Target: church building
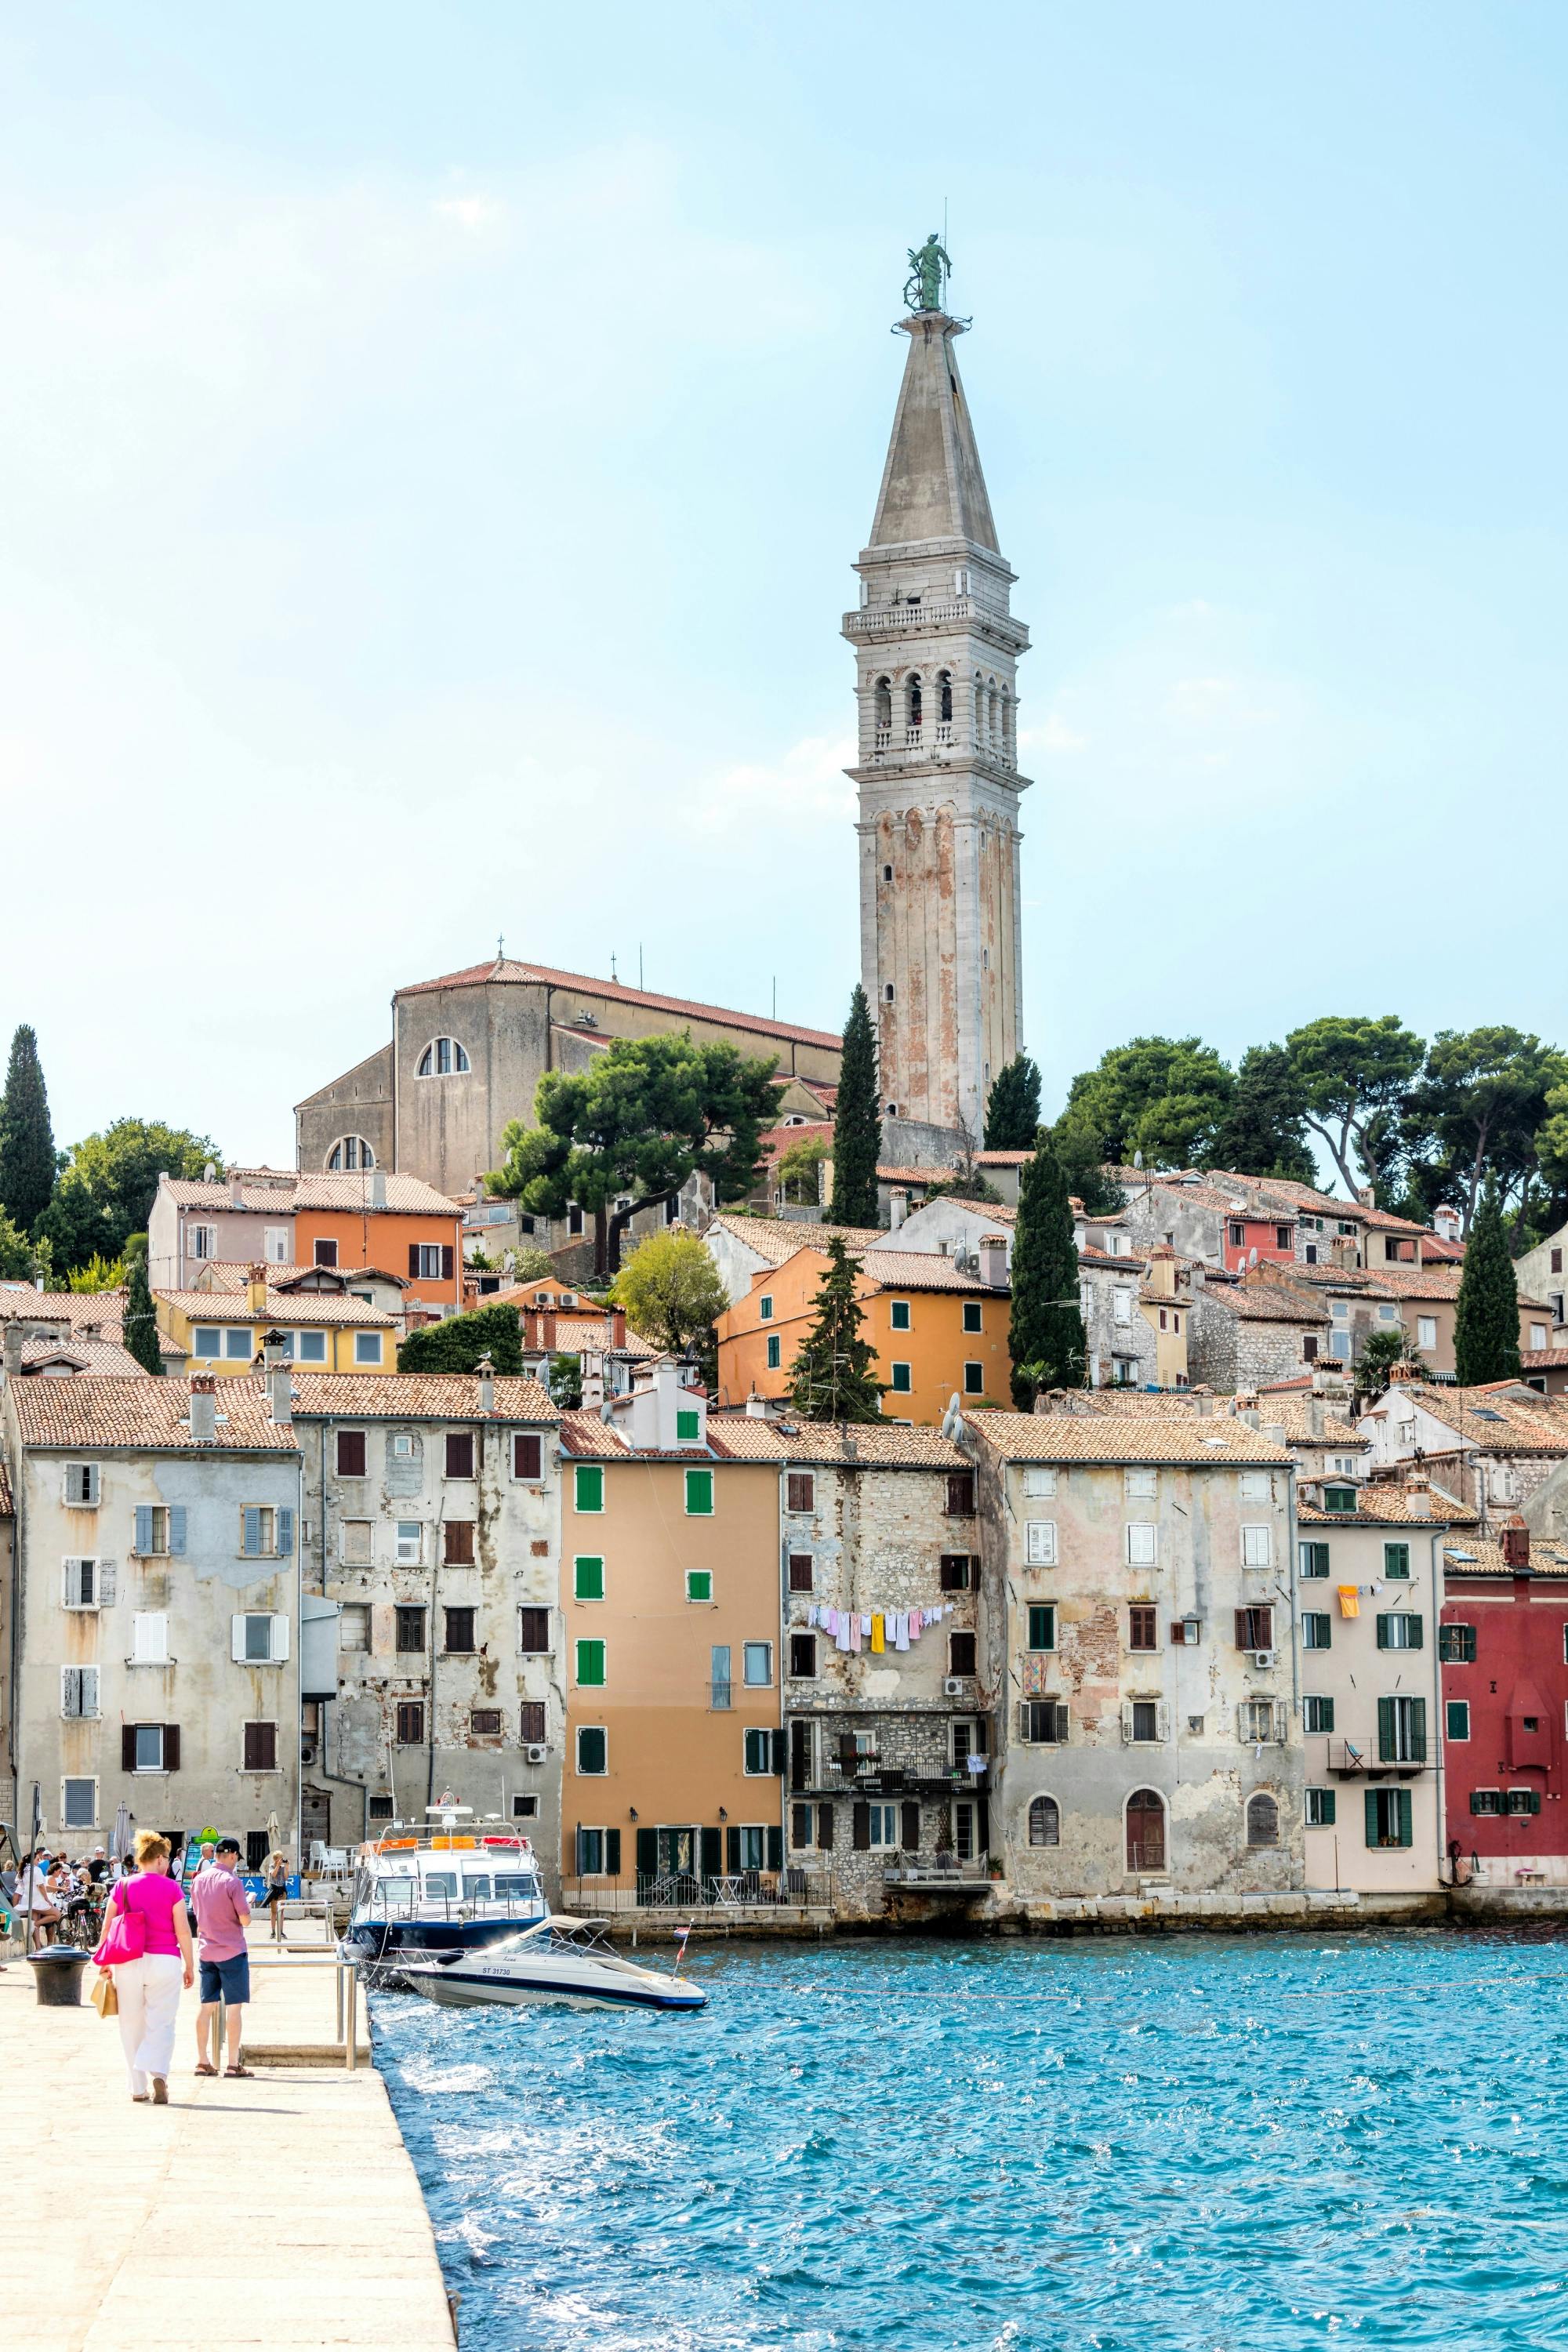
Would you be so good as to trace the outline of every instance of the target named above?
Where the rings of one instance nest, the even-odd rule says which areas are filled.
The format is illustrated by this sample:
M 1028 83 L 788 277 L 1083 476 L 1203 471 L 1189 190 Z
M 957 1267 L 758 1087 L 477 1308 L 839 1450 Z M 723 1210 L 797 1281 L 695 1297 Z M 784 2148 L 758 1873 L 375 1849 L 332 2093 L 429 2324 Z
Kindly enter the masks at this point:
M 861 978 L 879 1023 L 885 1160 L 945 1168 L 965 1139 L 979 1140 L 989 1086 L 1020 1043 L 1020 898 L 1016 666 L 1028 632 L 1009 612 L 1013 573 L 1002 556 L 953 348 L 965 325 L 941 300 L 945 257 L 931 239 L 906 289 L 908 354 L 869 542 L 858 558 L 861 603 L 842 623 L 857 657 L 858 815 Z M 301 1170 L 389 1170 L 417 1177 L 452 1196 L 500 1164 L 506 1124 L 531 1115 L 538 1079 L 551 1070 L 577 1070 L 616 1040 L 674 1031 L 777 1058 L 784 1119 L 830 1116 L 840 1056 L 837 1034 L 549 968 L 498 952 L 493 960 L 395 991 L 389 1042 L 296 1106 L 297 1157 Z

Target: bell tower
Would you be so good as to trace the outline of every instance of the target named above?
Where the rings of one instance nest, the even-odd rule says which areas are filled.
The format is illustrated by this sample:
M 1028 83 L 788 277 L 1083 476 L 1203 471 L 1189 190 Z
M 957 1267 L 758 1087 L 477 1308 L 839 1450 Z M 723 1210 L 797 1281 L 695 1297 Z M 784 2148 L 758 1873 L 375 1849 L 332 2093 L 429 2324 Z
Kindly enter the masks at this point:
M 1016 667 L 1029 634 L 1009 609 L 1014 574 L 1001 554 L 953 345 L 967 325 L 941 302 L 946 258 L 934 238 L 911 257 L 905 367 L 869 541 L 858 559 L 861 603 L 842 623 L 857 658 L 858 815 L 862 982 L 878 1020 L 883 1120 L 981 1134 L 989 1086 L 1020 1047 L 1020 854 Z

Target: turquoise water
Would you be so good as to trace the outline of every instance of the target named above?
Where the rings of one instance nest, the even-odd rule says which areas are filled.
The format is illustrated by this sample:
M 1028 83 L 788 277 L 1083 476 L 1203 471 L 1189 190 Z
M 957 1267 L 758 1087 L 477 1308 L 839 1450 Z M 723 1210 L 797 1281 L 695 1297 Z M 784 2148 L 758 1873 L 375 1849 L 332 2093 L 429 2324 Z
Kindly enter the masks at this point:
M 728 2352 L 888 2347 L 914 2352 L 1265 2352 L 1321 2344 L 1563 2348 L 1568 2335 L 1568 1943 L 1412 1930 L 1399 1935 L 1059 1944 L 844 1943 L 818 1948 L 728 1946 L 694 1959 L 714 1999 L 700 2020 L 439 2010 L 409 1997 L 375 2000 L 380 2061 L 433 2213 L 448 2283 L 461 2293 L 463 2351 Z

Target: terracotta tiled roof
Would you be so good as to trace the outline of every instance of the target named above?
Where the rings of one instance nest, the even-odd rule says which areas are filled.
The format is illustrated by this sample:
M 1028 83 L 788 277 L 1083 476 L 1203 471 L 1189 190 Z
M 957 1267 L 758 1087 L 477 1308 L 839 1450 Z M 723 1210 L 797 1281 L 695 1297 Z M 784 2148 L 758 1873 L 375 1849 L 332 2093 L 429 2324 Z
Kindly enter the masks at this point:
M 784 1264 L 803 1247 L 825 1248 L 827 1242 L 836 1237 L 842 1241 L 851 1255 L 858 1255 L 889 1238 L 883 1229 L 857 1229 L 759 1218 L 726 1211 L 711 1220 L 708 1231 L 721 1229 L 774 1265 Z
M 1399 1397 L 1413 1397 L 1428 1413 L 1452 1430 L 1467 1447 L 1488 1455 L 1568 1455 L 1568 1402 L 1510 1382 L 1472 1389 L 1423 1382 L 1405 1382 L 1388 1391 L 1374 1410 L 1382 1415 Z
M 268 1287 L 265 1311 L 253 1313 L 244 1292 L 155 1291 L 153 1296 L 187 1316 L 193 1323 L 216 1325 L 266 1322 L 287 1326 L 334 1324 L 359 1328 L 395 1328 L 400 1319 L 353 1296 L 330 1293 L 281 1292 Z
M 59 1339 L 33 1339 L 24 1345 L 22 1363 L 25 1375 L 40 1375 L 53 1364 L 79 1373 L 132 1378 L 151 1377 L 134 1357 L 119 1342 L 101 1339 L 85 1339 L 73 1336 Z
M 1294 1456 L 1235 1418 L 1175 1412 L 1165 1417 L 1068 1412 L 1047 1415 L 979 1412 L 966 1416 L 979 1433 L 1006 1460 L 1046 1463 L 1072 1461 L 1205 1466 L 1293 1465 Z
M 708 1423 L 709 1451 L 716 1460 L 846 1467 L 961 1470 L 973 1466 L 959 1447 L 933 1429 L 889 1423 L 843 1425 L 791 1420 L 771 1423 L 742 1414 L 710 1416 Z M 594 1414 L 577 1412 L 562 1415 L 563 1444 L 573 1455 L 634 1458 L 627 1442 Z M 706 1459 L 700 1448 L 675 1454 L 637 1454 L 637 1459 Z
M 0 1518 L 8 1518 L 14 1516 L 14 1504 L 8 1467 L 4 1458 L 0 1456 Z
M 1327 1326 L 1331 1318 L 1320 1302 L 1294 1287 L 1292 1282 L 1268 1277 L 1259 1280 L 1250 1276 L 1234 1283 L 1208 1280 L 1201 1297 L 1244 1319 Z
M 407 1277 L 387 1269 L 370 1266 L 350 1267 L 268 1262 L 265 1268 L 268 1284 L 274 1288 L 293 1288 L 310 1276 L 331 1277 L 326 1295 L 331 1295 L 332 1285 L 345 1285 L 356 1279 L 384 1281 L 405 1291 L 409 1286 Z M 244 1291 L 247 1284 L 247 1265 L 258 1261 L 214 1261 L 203 1262 L 202 1286 L 219 1292 Z
M 1021 1167 L 1028 1163 L 1035 1156 L 1032 1150 L 982 1150 L 973 1154 L 975 1164 L 984 1166 Z
M 1420 1255 L 1424 1262 L 1462 1264 L 1466 1255 L 1466 1244 L 1462 1241 L 1449 1241 L 1436 1234 L 1424 1232 L 1420 1237 Z
M 983 1294 L 988 1288 L 976 1275 L 960 1269 L 952 1259 L 936 1253 L 879 1247 L 866 1251 L 860 1260 L 860 1272 L 875 1280 L 883 1290 L 915 1288 Z M 989 1294 L 1002 1299 L 1009 1294 L 994 1289 Z
M 99 1323 L 106 1335 L 118 1337 L 126 1295 L 123 1289 L 96 1292 L 37 1291 L 29 1285 L 0 1283 L 0 1320 L 35 1320 L 46 1323 L 66 1323 L 73 1328 L 83 1323 Z
M 369 1196 L 373 1177 L 370 1173 L 291 1171 L 259 1168 L 231 1171 L 240 1182 L 242 1210 L 248 1213 L 289 1213 L 312 1210 L 375 1215 L 405 1213 L 457 1218 L 460 1213 L 456 1202 L 415 1176 L 381 1171 L 386 1194 L 385 1203 L 374 1202 Z M 228 1177 L 210 1184 L 199 1180 L 171 1180 L 163 1190 L 177 1206 L 217 1213 L 234 1210 Z
M 260 1385 L 236 1377 L 219 1385 L 216 1439 L 210 1444 L 194 1445 L 189 1428 L 190 1391 L 185 1382 L 156 1378 L 103 1378 L 85 1375 L 67 1378 L 33 1377 L 13 1384 L 11 1400 L 23 1445 L 85 1451 L 132 1448 L 152 1451 L 294 1453 L 298 1440 L 290 1425 L 274 1423 Z
M 481 1417 L 479 1378 L 470 1374 L 392 1374 L 381 1376 L 305 1374 L 295 1371 L 292 1383 L 295 1417 L 362 1420 L 476 1420 Z M 496 1376 L 492 1420 L 554 1424 L 563 1418 L 539 1381 L 526 1377 Z
M 927 1186 L 950 1182 L 956 1172 L 953 1168 L 886 1165 L 879 1164 L 876 1171 L 877 1177 L 883 1181 L 900 1184 L 910 1183 Z
M 673 998 L 609 982 L 510 959 L 499 959 L 398 989 L 397 999 L 445 989 L 478 985 L 487 982 L 561 986 L 609 1001 L 673 1013 L 783 1038 L 816 1045 L 837 1052 L 842 1043 L 840 1036 L 694 1001 Z
M 1521 1357 L 1521 1368 L 1527 1371 L 1548 1372 L 1556 1370 L 1568 1370 L 1568 1348 L 1549 1348 L 1542 1349 L 1522 1350 Z
M 1077 1251 L 1080 1265 L 1091 1267 L 1142 1273 L 1146 1269 L 1147 1260 L 1142 1255 L 1130 1255 L 1107 1252 L 1091 1244 L 1085 1244 Z
M 1473 1537 L 1446 1541 L 1441 1550 L 1447 1578 L 1482 1576 L 1510 1578 L 1517 1572 L 1504 1556 L 1500 1544 Z M 1534 1574 L 1568 1577 L 1568 1547 L 1533 1538 L 1531 1548 L 1531 1571 Z
M 1354 1513 L 1326 1512 L 1307 1490 L 1299 1496 L 1298 1517 L 1302 1525 L 1350 1528 L 1359 1525 L 1413 1527 L 1472 1526 L 1479 1523 L 1475 1510 L 1436 1486 L 1430 1488 L 1430 1509 L 1423 1512 L 1414 1507 L 1405 1486 L 1392 1482 L 1373 1481 L 1357 1486 L 1357 1507 Z M 1336 1481 L 1316 1475 L 1303 1483 L 1308 1491 Z
M 608 1352 L 634 1360 L 654 1360 L 664 1352 L 627 1328 L 624 1342 L 616 1347 L 611 1345 L 613 1327 L 608 1317 L 577 1317 L 558 1313 L 555 1318 L 554 1353 Z M 542 1352 L 542 1343 L 531 1344 L 524 1333 L 523 1345 L 525 1353 Z

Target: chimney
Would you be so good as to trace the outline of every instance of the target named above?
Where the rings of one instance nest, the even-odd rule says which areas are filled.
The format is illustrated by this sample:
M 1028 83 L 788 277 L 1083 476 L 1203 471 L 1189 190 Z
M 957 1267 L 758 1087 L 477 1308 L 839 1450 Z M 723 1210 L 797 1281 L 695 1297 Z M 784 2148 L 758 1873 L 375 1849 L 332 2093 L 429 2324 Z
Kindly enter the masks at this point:
M 3 1353 L 3 1369 L 5 1379 L 20 1375 L 25 1342 L 25 1332 L 20 1323 L 7 1320 L 0 1333 L 0 1349 Z
M 247 1267 L 247 1312 L 255 1318 L 264 1318 L 268 1312 L 267 1281 L 265 1265 L 253 1264 Z
M 1414 1517 L 1429 1518 L 1431 1515 L 1431 1496 L 1429 1482 L 1425 1475 L 1414 1470 L 1405 1476 L 1405 1488 L 1407 1508 Z
M 1461 1220 L 1459 1210 L 1445 1203 L 1436 1208 L 1433 1214 L 1433 1228 L 1439 1238 L 1447 1244 L 1458 1244 L 1460 1238 Z
M 1005 1234 L 991 1233 L 982 1235 L 979 1246 L 981 1277 L 988 1288 L 1005 1290 L 1008 1287 L 1007 1241 Z
M 1286 1443 L 1286 1431 L 1283 1423 L 1272 1423 L 1262 1426 L 1260 1433 L 1267 1441 L 1283 1449 Z
M 605 1402 L 606 1390 L 603 1370 L 590 1370 L 584 1369 L 581 1380 L 582 1409 L 586 1412 L 602 1412 Z
M 231 1168 L 228 1171 L 229 1205 L 236 1210 L 244 1208 L 243 1185 L 239 1171 Z
M 773 1411 L 769 1400 L 758 1394 L 753 1389 L 747 1398 L 744 1410 L 746 1417 L 766 1422 L 773 1418 Z
M 1325 1416 L 1321 1397 L 1314 1395 L 1308 1400 L 1308 1427 L 1310 1437 L 1321 1440 L 1325 1433 Z
M 614 1349 L 623 1349 L 626 1342 L 626 1319 L 625 1308 L 613 1306 L 610 1311 L 611 1335 L 610 1346 Z
M 1214 1407 L 1214 1398 L 1209 1391 L 1202 1388 L 1193 1392 L 1194 1408 L 1199 1417 L 1207 1417 L 1212 1414 Z
M 1529 1530 L 1521 1517 L 1516 1512 L 1501 1522 L 1499 1531 L 1500 1547 L 1505 1563 L 1517 1574 L 1528 1573 L 1531 1566 L 1531 1539 Z
M 554 1313 L 540 1313 L 538 1319 L 539 1328 L 538 1344 L 544 1349 L 552 1353 L 555 1352 L 557 1318 Z
M 372 1209 L 384 1210 L 387 1202 L 387 1192 L 385 1171 L 379 1162 L 374 1164 L 370 1171 L 368 1192 L 368 1204 Z
M 894 1186 L 889 1194 L 889 1230 L 896 1232 L 900 1228 L 906 1218 L 909 1211 L 909 1194 L 907 1189 Z
M 190 1423 L 192 1441 L 197 1444 L 211 1444 L 216 1441 L 216 1379 L 213 1374 L 195 1374 L 190 1379 Z
M 1370 1210 L 1376 1209 L 1375 1187 L 1369 1184 L 1356 1188 L 1356 1200 L 1364 1208 Z
M 493 1414 L 495 1410 L 495 1386 L 493 1360 L 488 1351 L 480 1357 L 476 1368 L 479 1379 L 479 1405 L 480 1413 L 488 1417 Z M 584 1406 L 589 1405 L 584 1384 Z
M 274 1329 L 264 1333 L 262 1343 L 264 1385 L 268 1401 L 271 1418 L 276 1425 L 288 1426 L 291 1423 L 292 1377 L 287 1354 L 287 1340 L 282 1333 Z

